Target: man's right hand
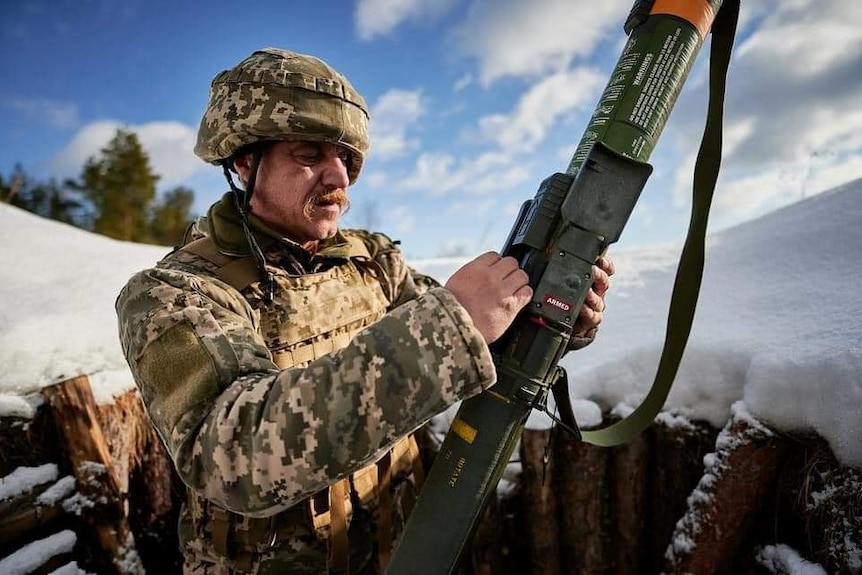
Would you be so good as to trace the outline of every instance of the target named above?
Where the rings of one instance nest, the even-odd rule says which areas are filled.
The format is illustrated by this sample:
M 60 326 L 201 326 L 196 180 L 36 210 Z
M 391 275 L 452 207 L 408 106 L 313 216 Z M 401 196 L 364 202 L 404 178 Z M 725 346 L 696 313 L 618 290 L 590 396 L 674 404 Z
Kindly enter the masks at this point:
M 461 267 L 447 281 L 445 287 L 451 291 L 462 306 L 467 310 L 475 325 L 488 344 L 499 338 L 513 322 L 518 312 L 531 300 L 533 292 L 527 275 L 518 265 L 517 260 L 511 257 L 501 257 L 497 252 L 487 252 Z

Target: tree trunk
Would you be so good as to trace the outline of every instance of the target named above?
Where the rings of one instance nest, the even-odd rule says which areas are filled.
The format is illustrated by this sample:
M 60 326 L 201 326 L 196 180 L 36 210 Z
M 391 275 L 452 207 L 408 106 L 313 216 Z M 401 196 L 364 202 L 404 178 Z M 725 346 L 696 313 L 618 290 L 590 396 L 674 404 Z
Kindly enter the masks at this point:
M 694 425 L 690 421 L 686 424 L 656 424 L 646 432 L 654 436 L 655 448 L 651 467 L 650 508 L 647 527 L 648 543 L 648 562 L 644 572 L 659 573 L 664 565 L 664 555 L 679 518 L 684 514 L 687 508 L 687 498 L 702 476 L 704 456 L 714 450 L 717 431 L 706 425 Z
M 556 488 L 560 501 L 558 505 L 561 553 L 561 573 L 577 573 L 583 575 L 605 574 L 611 566 L 613 549 L 609 531 L 610 521 L 608 510 L 609 493 L 608 476 L 609 450 L 581 442 L 559 431 L 554 436 L 552 457 L 556 459 Z
M 550 447 L 551 431 L 526 429 L 521 437 L 520 453 L 522 472 L 521 478 L 523 498 L 525 504 L 524 523 L 524 533 L 529 545 L 531 573 L 535 575 L 560 575 L 560 538 L 558 520 L 557 494 L 555 488 L 556 458 L 549 457 L 545 463 L 545 451 Z
M 718 437 L 716 453 L 706 459 L 706 472 L 689 498 L 688 510 L 679 522 L 668 549 L 666 571 L 679 574 L 694 573 L 701 574 L 730 573 L 734 572 L 734 561 L 740 554 L 743 541 L 775 486 L 779 466 L 787 451 L 787 443 L 763 426 L 748 418 L 736 418 L 729 423 Z
M 143 571 L 134 546 L 134 539 L 128 523 L 122 488 L 128 488 L 127 478 L 119 478 L 98 419 L 96 406 L 87 376 L 80 376 L 44 389 L 43 394 L 47 402 L 52 408 L 72 472 L 77 480 L 78 490 L 83 496 L 81 512 L 93 531 L 94 537 L 101 552 L 99 557 L 93 559 L 101 573 L 138 573 Z
M 651 486 L 650 467 L 652 443 L 648 440 L 653 436 L 643 433 L 628 443 L 612 449 L 611 456 L 611 504 L 616 540 L 614 544 L 616 561 L 614 572 L 623 575 L 641 572 L 647 561 L 646 533 L 650 530 L 649 490 Z

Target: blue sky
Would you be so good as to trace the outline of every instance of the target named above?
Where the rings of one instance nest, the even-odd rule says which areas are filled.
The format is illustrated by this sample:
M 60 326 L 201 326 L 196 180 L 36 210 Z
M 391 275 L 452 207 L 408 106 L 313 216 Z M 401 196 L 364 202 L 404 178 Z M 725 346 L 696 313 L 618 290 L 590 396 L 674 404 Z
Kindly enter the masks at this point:
M 346 225 L 369 225 L 401 240 L 405 252 L 414 259 L 500 249 L 520 203 L 534 194 L 539 181 L 555 171 L 564 171 L 624 42 L 622 24 L 632 3 L 627 0 L 383 0 L 234 3 L 52 0 L 5 4 L 0 12 L 0 171 L 7 175 L 19 161 L 27 172 L 42 178 L 77 176 L 85 159 L 99 151 L 120 125 L 135 131 L 148 151 L 162 191 L 181 184 L 195 190 L 197 212 L 201 212 L 226 189 L 219 170 L 198 160 L 191 151 L 211 78 L 261 46 L 275 46 L 317 55 L 347 75 L 371 106 L 372 149 L 359 181 L 351 189 L 352 206 Z M 730 75 L 724 167 L 716 194 L 712 230 L 720 229 L 862 176 L 862 9 L 856 0 L 761 0 L 743 3 L 739 36 Z M 692 165 L 704 119 L 706 55 L 704 49 L 650 161 L 656 169 L 622 237 L 626 246 L 681 241 L 689 218 Z

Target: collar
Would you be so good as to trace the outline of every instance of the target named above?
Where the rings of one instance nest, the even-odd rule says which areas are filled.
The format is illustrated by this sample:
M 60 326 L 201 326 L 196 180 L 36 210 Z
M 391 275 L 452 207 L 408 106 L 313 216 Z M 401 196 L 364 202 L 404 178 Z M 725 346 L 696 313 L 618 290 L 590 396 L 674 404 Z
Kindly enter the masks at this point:
M 207 230 L 217 248 L 223 254 L 236 257 L 250 256 L 251 252 L 240 217 L 232 196 L 232 192 L 227 192 L 209 208 L 207 216 Z M 306 261 L 321 258 L 335 258 L 346 259 L 353 255 L 350 241 L 339 229 L 333 237 L 321 241 L 317 252 L 312 254 L 299 244 L 268 227 L 252 214 L 249 214 L 249 226 L 265 255 L 272 250 L 280 251 L 285 250 Z

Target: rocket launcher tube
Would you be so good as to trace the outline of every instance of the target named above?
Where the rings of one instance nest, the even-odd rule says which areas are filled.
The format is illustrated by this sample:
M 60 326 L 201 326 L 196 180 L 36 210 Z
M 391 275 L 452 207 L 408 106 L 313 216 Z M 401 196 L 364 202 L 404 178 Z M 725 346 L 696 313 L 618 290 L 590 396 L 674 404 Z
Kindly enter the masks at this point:
M 591 266 L 598 256 L 619 237 L 651 170 L 646 162 L 658 138 L 722 0 L 654 0 L 650 13 L 632 26 L 630 37 L 566 172 L 546 178 L 533 200 L 525 202 L 502 252 L 515 257 L 528 274 L 536 296 L 492 349 L 499 379 L 492 388 L 463 402 L 441 447 L 386 572 L 391 575 L 455 573 L 481 515 L 518 442 L 531 409 L 544 408 L 547 396 L 560 375 L 557 365 L 567 347 L 573 322 L 592 283 Z M 687 4 L 701 6 L 696 11 Z
M 491 346 L 497 370 L 497 383 L 487 391 L 463 402 L 434 462 L 387 573 L 436 574 L 453 572 L 488 500 L 509 461 L 531 409 L 544 409 L 549 393 L 559 374 L 557 367 L 568 345 L 574 322 L 592 284 L 591 269 L 594 261 L 620 234 L 651 171 L 650 165 L 623 157 L 598 142 L 589 153 L 584 167 L 576 177 L 557 173 L 544 181 L 532 202 L 525 204 L 502 253 L 516 257 L 531 279 L 535 297 L 504 335 Z M 411 528 L 414 524 L 434 527 Z
M 699 51 L 721 5 L 722 0 L 654 0 L 649 16 L 633 29 L 571 160 L 566 172 L 573 175 L 577 172 L 592 145 L 599 140 L 622 155 L 641 161 L 648 161 Z

